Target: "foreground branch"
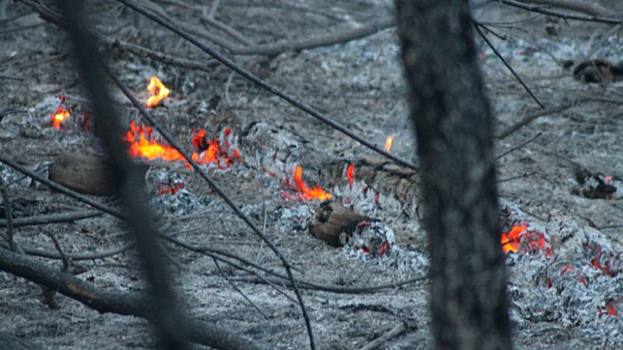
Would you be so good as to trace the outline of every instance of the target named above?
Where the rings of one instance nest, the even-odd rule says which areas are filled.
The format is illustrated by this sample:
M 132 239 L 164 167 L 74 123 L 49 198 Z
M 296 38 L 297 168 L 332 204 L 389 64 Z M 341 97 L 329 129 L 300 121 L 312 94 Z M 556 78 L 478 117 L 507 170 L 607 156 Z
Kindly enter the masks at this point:
M 80 302 L 85 305 L 102 313 L 112 313 L 123 315 L 134 316 L 149 320 L 152 310 L 153 301 L 146 296 L 118 291 L 101 289 L 68 273 L 53 269 L 34 259 L 0 248 L 0 270 L 13 274 L 51 289 Z M 218 349 L 241 350 L 260 350 L 259 346 L 224 329 L 186 317 L 184 321 L 186 326 L 186 338 L 196 343 Z

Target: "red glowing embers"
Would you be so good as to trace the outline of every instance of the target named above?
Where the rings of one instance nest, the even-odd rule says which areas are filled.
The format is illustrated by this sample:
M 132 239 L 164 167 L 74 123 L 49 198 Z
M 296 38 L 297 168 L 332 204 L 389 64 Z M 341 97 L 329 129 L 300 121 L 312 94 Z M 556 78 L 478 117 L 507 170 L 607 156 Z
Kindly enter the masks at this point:
M 152 108 L 158 106 L 163 99 L 167 98 L 171 91 L 154 75 L 150 80 L 149 84 L 146 89 L 150 92 L 152 96 L 150 96 L 147 102 L 147 107 Z
M 161 142 L 156 136 L 152 128 L 143 124 L 137 126 L 135 121 L 131 121 L 130 128 L 123 139 L 129 143 L 128 152 L 131 157 L 139 157 L 151 160 L 160 159 L 167 161 L 186 161 L 181 153 L 174 148 Z M 207 140 L 205 130 L 195 131 L 192 142 L 196 151 L 192 153 L 192 159 L 199 164 L 213 164 L 222 169 L 229 167 L 237 160 L 242 159 L 237 149 L 231 147 L 231 141 L 232 133 L 230 128 L 225 128 L 222 142 L 217 139 Z
M 61 124 L 68 118 L 70 117 L 72 110 L 71 108 L 66 108 L 65 105 L 66 99 L 64 95 L 60 94 L 56 96 L 59 101 L 59 105 L 56 110 L 56 112 L 51 114 L 51 118 L 52 126 L 57 129 L 61 129 Z
M 214 164 L 220 168 L 223 169 L 228 167 L 241 158 L 239 151 L 232 145 L 232 130 L 228 127 L 223 131 L 223 135 L 220 142 L 217 138 L 209 140 L 206 135 L 206 131 L 202 129 L 198 131 L 195 129 L 192 141 L 195 151 L 192 156 L 193 160 L 199 164 Z
M 346 176 L 348 181 L 351 186 L 353 186 L 354 180 L 354 164 L 350 164 L 347 169 L 346 172 Z
M 58 106 L 56 112 L 57 113 L 52 114 L 52 117 L 53 127 L 57 129 L 60 129 L 61 123 L 65 120 L 70 116 L 70 112 L 66 108 L 62 106 Z
M 315 199 L 326 200 L 332 198 L 332 194 L 328 193 L 319 186 L 314 186 L 309 188 L 302 178 L 302 166 L 298 166 L 292 170 L 292 178 L 286 178 L 284 182 L 285 186 L 293 193 L 282 191 L 282 197 L 286 199 L 295 200 L 310 200 Z
M 529 224 L 522 224 L 520 225 L 515 225 L 510 231 L 502 233 L 501 238 L 502 250 L 506 253 L 510 252 L 512 253 L 516 253 L 520 252 L 526 254 L 538 252 L 542 252 L 547 257 L 551 257 L 553 254 L 552 250 L 546 239 L 545 234 L 534 229 L 529 229 Z

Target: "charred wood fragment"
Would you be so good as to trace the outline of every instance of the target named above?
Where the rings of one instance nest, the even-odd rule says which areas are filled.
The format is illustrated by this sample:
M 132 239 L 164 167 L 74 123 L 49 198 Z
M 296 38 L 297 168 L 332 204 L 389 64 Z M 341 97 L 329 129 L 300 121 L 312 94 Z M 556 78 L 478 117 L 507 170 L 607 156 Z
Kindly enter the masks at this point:
M 336 247 L 344 246 L 360 222 L 369 220 L 368 217 L 355 213 L 352 209 L 344 207 L 339 201 L 325 201 L 320 206 L 314 217 L 310 221 L 309 228 L 310 232 L 313 236 L 326 242 L 330 245 Z
M 54 162 L 50 165 L 48 178 L 52 181 L 80 193 L 85 194 L 99 196 L 111 196 L 116 194 L 115 181 L 114 175 L 110 173 L 110 169 L 109 162 L 104 158 L 95 156 L 72 154 L 62 154 L 56 158 Z M 144 176 L 148 168 L 147 166 L 140 166 L 140 170 Z

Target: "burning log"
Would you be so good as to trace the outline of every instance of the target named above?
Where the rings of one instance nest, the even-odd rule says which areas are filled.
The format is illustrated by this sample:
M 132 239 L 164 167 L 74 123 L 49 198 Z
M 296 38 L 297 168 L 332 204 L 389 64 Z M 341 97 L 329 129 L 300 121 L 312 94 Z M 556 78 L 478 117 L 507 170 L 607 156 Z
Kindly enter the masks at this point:
M 315 237 L 322 240 L 335 247 L 343 246 L 355 230 L 360 222 L 369 220 L 369 218 L 355 213 L 352 209 L 344 207 L 339 201 L 325 201 L 320 206 L 314 217 L 310 220 L 309 227 L 310 233 Z
M 109 169 L 108 162 L 104 157 L 70 154 L 64 154 L 57 157 L 54 162 L 50 165 L 48 178 L 52 181 L 83 194 L 99 196 L 110 196 L 115 194 L 114 177 L 109 174 Z M 141 171 L 146 172 L 148 168 L 147 166 L 141 166 Z

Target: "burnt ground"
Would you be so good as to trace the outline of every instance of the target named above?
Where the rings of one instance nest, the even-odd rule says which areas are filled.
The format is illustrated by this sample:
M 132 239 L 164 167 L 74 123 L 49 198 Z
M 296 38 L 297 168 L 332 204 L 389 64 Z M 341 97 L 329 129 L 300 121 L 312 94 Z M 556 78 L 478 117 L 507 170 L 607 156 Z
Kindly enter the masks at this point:
M 539 249 L 508 254 L 511 312 L 516 349 L 611 349 L 623 344 L 623 303 L 621 251 L 623 155 L 621 138 L 623 89 L 613 69 L 611 79 L 590 84 L 574 78 L 563 61 L 596 58 L 618 64 L 623 55 L 619 28 L 589 23 L 564 22 L 492 4 L 478 7 L 474 15 L 507 40 L 490 35 L 490 39 L 548 109 L 568 105 L 568 109 L 544 115 L 495 142 L 498 155 L 540 135 L 533 141 L 498 160 L 501 204 L 508 222 L 528 223 L 533 231 L 542 233 L 552 255 Z M 221 67 L 174 36 L 107 3 L 99 10 L 94 27 L 110 38 L 124 40 L 162 52 L 206 63 L 208 72 L 171 66 L 134 55 L 118 47 L 107 47 L 102 51 L 126 84 L 143 101 L 147 79 L 156 74 L 173 90 L 163 106 L 152 110 L 154 116 L 190 150 L 192 130 L 203 128 L 216 138 L 229 126 L 244 160 L 225 170 L 206 165 L 206 169 L 292 262 L 298 279 L 334 286 L 375 286 L 422 276 L 427 269 L 426 239 L 415 212 L 418 198 L 415 186 L 397 188 L 389 175 L 357 175 L 363 160 L 372 155 L 368 150 Z M 0 79 L 0 135 L 2 155 L 33 169 L 41 169 L 63 153 L 102 154 L 102 149 L 92 132 L 84 132 L 81 117 L 90 109 L 69 55 L 69 46 L 61 31 L 32 14 L 1 26 L 0 74 L 23 80 Z M 274 56 L 237 56 L 235 61 L 291 94 L 302 99 L 364 137 L 383 146 L 387 135 L 396 135 L 391 152 L 414 161 L 413 135 L 405 108 L 399 49 L 393 28 L 362 39 L 328 47 Z M 175 285 L 193 317 L 227 328 L 275 349 L 305 349 L 308 339 L 298 306 L 258 278 L 221 263 L 219 269 L 209 257 L 165 243 Z M 99 313 L 67 297 L 56 296 L 60 309 L 50 309 L 43 301 L 39 286 L 5 273 L 0 274 L 0 329 L 48 349 L 145 349 L 157 346 L 146 322 L 137 318 Z M 303 290 L 319 349 L 358 349 L 406 320 L 412 327 L 401 335 L 383 343 L 380 349 L 430 349 L 426 282 L 364 294 L 338 294 L 307 289 Z M 182 162 L 148 161 L 147 186 L 154 198 L 151 204 L 166 223 L 164 233 L 196 245 L 224 250 L 280 272 L 278 259 Z M 391 1 L 361 0 L 338 3 L 327 1 L 246 3 L 224 1 L 216 18 L 242 32 L 248 40 L 258 43 L 286 40 L 350 28 L 391 10 Z M 307 222 L 321 202 L 284 199 L 282 182 L 296 163 L 302 166 L 305 181 L 313 182 L 394 231 L 397 243 L 391 255 L 378 259 L 353 252 L 353 247 L 333 248 L 309 235 Z M 108 215 L 78 221 L 16 228 L 17 241 L 26 248 L 56 252 L 46 232 L 53 234 L 67 253 L 98 252 L 123 245 L 127 241 L 124 224 Z M 482 67 L 496 119 L 496 134 L 500 133 L 540 109 L 487 46 L 478 39 Z M 86 206 L 25 178 L 1 165 L 15 218 L 86 210 Z M 102 259 L 73 260 L 73 272 L 99 287 L 134 292 L 144 287 L 132 250 Z M 51 127 L 50 116 L 59 105 L 56 95 L 63 94 L 74 111 L 60 131 Z M 161 3 L 176 20 L 200 27 L 195 12 L 167 0 Z M 186 184 L 180 193 L 157 195 L 172 176 Z M 141 118 L 119 92 L 119 107 L 128 121 Z M 5 5 L 5 19 L 27 9 L 19 3 Z M 347 165 L 357 163 L 353 187 L 343 177 Z M 61 266 L 61 261 L 39 258 L 51 266 Z M 231 286 L 239 288 L 261 313 Z M 16 31 L 10 29 L 33 25 L 37 26 Z

